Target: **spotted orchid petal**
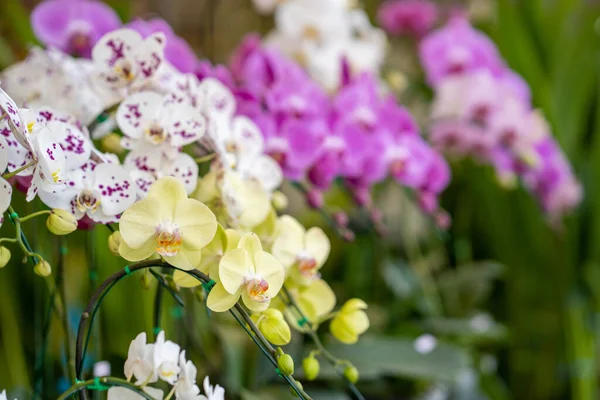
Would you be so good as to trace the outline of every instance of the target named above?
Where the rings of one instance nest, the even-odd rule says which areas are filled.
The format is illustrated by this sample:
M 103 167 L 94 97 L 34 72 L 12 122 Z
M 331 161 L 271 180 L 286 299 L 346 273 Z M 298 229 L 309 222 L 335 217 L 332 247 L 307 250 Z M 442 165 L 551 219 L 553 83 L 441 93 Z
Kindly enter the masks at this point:
M 2 118 L 7 118 L 8 123 L 10 124 L 13 131 L 21 132 L 23 128 L 20 117 L 18 113 L 19 109 L 14 101 L 5 91 L 0 88 L 0 111 L 1 115 L 6 115 Z
M 140 75 L 140 79 L 146 80 L 152 77 L 160 67 L 164 59 L 164 50 L 166 42 L 166 36 L 161 32 L 157 32 L 145 38 L 136 50 L 134 57 Z
M 76 127 L 65 122 L 54 120 L 47 123 L 46 126 L 51 133 L 53 139 L 61 147 L 66 159 L 66 169 L 71 170 L 78 168 L 87 162 L 90 158 L 92 145 L 88 138 Z
M 164 108 L 163 114 L 165 114 L 164 128 L 168 131 L 170 144 L 175 147 L 180 147 L 197 141 L 202 138 L 206 131 L 206 119 L 191 106 L 184 104 L 167 104 Z
M 201 83 L 199 89 L 201 101 L 201 110 L 209 119 L 214 116 L 219 115 L 231 118 L 235 112 L 236 104 L 234 96 L 226 86 L 216 79 L 212 78 L 206 78 Z
M 133 204 L 136 200 L 136 188 L 129 175 L 123 166 L 112 164 L 98 164 L 94 170 L 94 182 L 92 188 L 93 195 L 100 196 L 100 209 L 105 216 L 114 218 L 123 212 Z M 95 221 L 103 216 L 101 214 L 96 218 L 95 213 L 88 212 L 89 216 Z
M 102 77 L 110 86 L 117 87 L 124 87 L 131 83 L 135 78 L 135 74 L 133 62 L 133 54 L 142 41 L 141 35 L 137 32 L 131 29 L 123 28 L 111 32 L 105 35 L 97 42 L 92 51 L 92 58 L 94 62 L 102 71 Z
M 184 184 L 187 194 L 189 195 L 195 190 L 198 183 L 198 165 L 191 156 L 185 153 L 180 153 L 172 160 L 164 160 L 163 166 L 161 168 L 161 173 L 167 176 L 171 176 L 179 179 Z
M 163 135 L 162 128 L 156 120 L 158 114 L 163 102 L 163 98 L 160 94 L 153 92 L 141 92 L 132 95 L 125 99 L 119 106 L 116 115 L 116 120 L 119 127 L 124 134 L 129 137 L 135 139 L 145 138 L 152 139 L 152 129 L 160 130 L 159 134 Z

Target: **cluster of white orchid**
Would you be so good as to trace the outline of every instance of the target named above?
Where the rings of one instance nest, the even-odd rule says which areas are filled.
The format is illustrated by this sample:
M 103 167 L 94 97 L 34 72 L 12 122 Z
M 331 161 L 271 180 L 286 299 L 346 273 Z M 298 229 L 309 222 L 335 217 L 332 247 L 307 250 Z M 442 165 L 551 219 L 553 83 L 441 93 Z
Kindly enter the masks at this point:
M 162 400 L 164 396 L 164 391 L 147 385 L 162 381 L 172 386 L 167 398 L 171 398 L 174 394 L 175 399 L 186 400 L 224 400 L 225 390 L 218 385 L 214 386 L 210 385 L 208 375 L 203 382 L 204 394 L 200 394 L 200 389 L 196 383 L 197 369 L 191 360 L 186 360 L 185 350 L 181 351 L 180 346 L 169 340 L 165 340 L 165 334 L 163 330 L 157 335 L 155 343 L 147 343 L 146 333 L 141 333 L 132 341 L 124 367 L 125 375 L 130 382 L 135 377 L 135 385 L 140 387 L 143 391 L 155 399 Z M 143 399 L 143 397 L 130 389 L 122 387 L 113 387 L 108 390 L 108 400 L 132 400 Z
M 120 29 L 104 36 L 92 50 L 93 60 L 74 59 L 55 50 L 34 49 L 27 59 L 3 72 L 0 108 L 3 118 L 0 124 L 0 169 L 16 175 L 21 185 L 28 186 L 27 200 L 31 201 L 37 194 L 47 206 L 70 211 L 78 220 L 86 216 L 98 223 L 116 222 L 120 214 L 138 199 L 143 198 L 153 182 L 163 176 L 175 176 L 184 182 L 188 194 L 195 190 L 198 180 L 198 165 L 192 156 L 181 150 L 189 144 L 190 152 L 211 151 L 220 156 L 213 170 L 220 170 L 217 184 L 228 194 L 226 209 L 233 219 L 243 219 L 245 208 L 243 190 L 258 184 L 267 197 L 283 180 L 278 164 L 262 154 L 263 140 L 258 128 L 247 118 L 235 116 L 235 100 L 230 91 L 215 79 L 207 79 L 200 82 L 193 74 L 180 74 L 164 60 L 165 36 L 159 33 L 144 39 L 136 32 L 128 29 Z M 105 142 L 112 151 L 122 148 L 129 150 L 121 166 L 115 154 L 103 153 L 96 149 L 92 139 L 98 139 L 117 126 L 123 134 L 119 141 L 110 133 Z M 11 188 L 5 181 L 0 183 L 3 213 L 10 202 Z M 100 124 L 94 123 L 104 110 L 117 110 Z M 97 127 L 90 135 L 87 125 Z
M 275 47 L 284 54 L 294 58 L 304 65 L 311 77 L 330 91 L 338 90 L 343 74 L 343 65 L 340 61 L 344 59 L 353 75 L 363 72 L 379 73 L 386 54 L 387 40 L 385 33 L 372 25 L 365 11 L 350 0 L 335 0 L 331 1 L 315 0 L 286 0 L 282 1 L 266 0 L 253 0 L 258 11 L 265 14 L 274 12 L 275 20 L 275 29 L 264 39 L 265 45 Z

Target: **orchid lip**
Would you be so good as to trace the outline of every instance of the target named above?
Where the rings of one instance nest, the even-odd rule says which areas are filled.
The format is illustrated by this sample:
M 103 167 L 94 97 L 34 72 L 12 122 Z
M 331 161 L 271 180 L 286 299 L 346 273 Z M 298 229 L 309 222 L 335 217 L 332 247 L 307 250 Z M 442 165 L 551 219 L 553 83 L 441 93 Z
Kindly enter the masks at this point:
M 85 212 L 89 210 L 93 213 L 96 211 L 100 205 L 101 201 L 100 202 L 100 197 L 96 195 L 92 190 L 87 189 L 80 192 L 77 196 L 76 201 L 76 205 L 80 212 Z
M 182 237 L 179 228 L 176 224 L 167 223 L 159 225 L 156 229 L 155 237 L 156 239 L 156 246 L 155 251 L 162 256 L 173 256 L 177 255 L 181 247 L 182 241 Z

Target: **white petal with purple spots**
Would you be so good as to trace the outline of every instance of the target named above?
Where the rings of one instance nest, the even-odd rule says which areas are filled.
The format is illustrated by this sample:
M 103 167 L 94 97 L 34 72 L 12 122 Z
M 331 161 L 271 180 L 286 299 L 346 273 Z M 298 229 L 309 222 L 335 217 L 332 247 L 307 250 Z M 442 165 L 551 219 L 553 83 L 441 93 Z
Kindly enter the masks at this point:
M 92 192 L 100 194 L 100 208 L 105 216 L 115 216 L 120 214 L 132 205 L 137 199 L 136 187 L 132 181 L 129 174 L 123 166 L 112 164 L 100 164 L 94 169 L 95 178 Z M 88 212 L 89 217 L 98 222 L 94 214 Z M 98 218 L 102 217 L 101 213 Z
M 122 132 L 130 138 L 139 139 L 150 133 L 149 131 L 152 127 L 153 122 L 156 121 L 159 112 L 163 104 L 163 98 L 160 94 L 153 92 L 141 92 L 130 96 L 121 103 L 117 111 L 116 116 L 117 123 Z
M 198 166 L 192 157 L 185 153 L 180 153 L 174 160 L 168 161 L 163 165 L 162 172 L 164 175 L 176 177 L 182 181 L 189 196 L 194 191 L 197 185 L 198 179 Z

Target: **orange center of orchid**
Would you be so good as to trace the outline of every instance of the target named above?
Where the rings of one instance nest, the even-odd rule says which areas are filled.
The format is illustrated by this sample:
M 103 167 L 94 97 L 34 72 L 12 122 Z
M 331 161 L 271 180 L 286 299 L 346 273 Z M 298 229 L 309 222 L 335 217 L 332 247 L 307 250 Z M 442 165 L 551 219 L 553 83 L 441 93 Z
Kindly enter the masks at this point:
M 264 293 L 269 289 L 269 285 L 267 281 L 261 278 L 254 277 L 246 283 L 246 289 L 249 296 L 253 299 L 260 302 L 266 302 L 270 300 L 269 296 Z
M 182 241 L 182 237 L 177 226 L 173 224 L 166 224 L 158 227 L 156 231 L 156 246 L 155 250 L 159 255 L 164 256 L 175 256 L 179 251 L 181 247 Z

